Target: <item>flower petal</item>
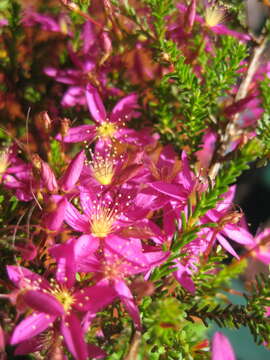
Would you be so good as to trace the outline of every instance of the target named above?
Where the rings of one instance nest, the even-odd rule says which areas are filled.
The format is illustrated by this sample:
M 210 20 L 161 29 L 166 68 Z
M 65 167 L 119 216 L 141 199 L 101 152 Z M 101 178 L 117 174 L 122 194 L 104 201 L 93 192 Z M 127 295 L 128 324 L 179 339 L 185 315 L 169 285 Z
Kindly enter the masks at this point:
M 119 280 L 114 282 L 114 287 L 116 291 L 124 305 L 126 309 L 132 318 L 135 324 L 138 329 L 141 329 L 141 325 L 140 314 L 138 308 L 136 304 L 133 296 L 130 290 L 123 280 Z
M 74 256 L 74 239 L 70 239 L 69 241 L 63 244 L 59 244 L 54 246 L 49 250 L 51 255 L 55 258 L 57 262 L 57 266 L 56 277 L 59 283 L 65 283 L 70 289 L 74 283 L 77 269 Z
M 188 269 L 179 262 L 176 262 L 176 265 L 177 269 L 173 274 L 177 281 L 187 290 L 191 293 L 194 294 L 196 290 L 195 285 L 191 277 L 190 271 L 188 271 Z
M 159 181 L 157 181 L 155 182 L 149 183 L 149 186 L 162 193 L 179 201 L 181 201 L 185 200 L 184 196 L 181 196 L 181 187 L 177 185 L 167 183 Z
M 55 191 L 59 188 L 58 187 L 57 181 L 53 172 L 49 165 L 46 162 L 42 161 L 41 164 L 41 177 L 44 183 L 46 188 L 51 192 Z
M 56 298 L 49 294 L 40 291 L 34 290 L 29 290 L 24 293 L 23 298 L 26 304 L 32 308 L 40 312 L 48 314 L 58 316 L 62 316 L 60 315 L 64 314 L 64 309 L 62 305 Z
M 49 199 L 52 206 L 52 208 L 56 208 L 56 209 L 44 215 L 44 223 L 45 227 L 52 231 L 59 231 L 63 223 L 65 216 L 66 207 L 68 203 L 66 199 L 63 197 L 59 195 L 52 195 Z
M 16 355 L 24 355 L 40 350 L 40 340 L 37 338 L 39 337 L 34 337 L 19 344 L 16 348 L 16 349 L 14 353 Z
M 135 108 L 138 106 L 137 99 L 138 101 L 138 96 L 135 94 L 131 94 L 119 100 L 113 109 L 111 114 L 110 119 L 113 122 L 117 122 L 117 121 L 121 122 L 125 121 L 123 122 L 129 121 Z
M 10 344 L 13 345 L 29 339 L 37 335 L 41 332 L 45 330 L 55 319 L 55 316 L 51 316 L 47 314 L 41 313 L 34 313 L 34 314 L 26 318 L 17 325 L 11 337 Z
M 68 191 L 72 189 L 78 180 L 81 174 L 84 165 L 85 157 L 84 150 L 83 150 L 77 154 L 71 162 L 68 167 L 64 175 L 60 180 L 59 183 L 61 187 L 64 191 Z
M 7 271 L 9 279 L 19 288 L 25 288 L 27 283 L 28 286 L 35 282 L 42 285 L 46 286 L 50 285 L 49 284 L 44 278 L 37 274 L 31 271 L 26 268 L 20 266 L 16 266 L 8 265 L 7 267 Z
M 101 123 L 105 120 L 107 115 L 101 98 L 96 88 L 89 84 L 88 85 L 86 91 L 86 98 L 89 110 L 92 116 L 97 123 Z
M 67 133 L 64 137 L 60 134 L 57 135 L 56 138 L 58 141 L 62 141 L 66 143 L 75 143 L 85 141 L 89 141 L 89 142 L 93 140 L 96 134 L 95 127 L 94 125 L 82 125 L 69 129 Z
M 254 241 L 252 236 L 248 231 L 241 227 L 237 225 L 234 225 L 228 224 L 223 228 L 222 232 L 230 239 L 235 241 L 240 244 L 247 245 L 252 245 Z
M 76 293 L 75 296 L 77 300 L 74 306 L 76 306 L 78 310 L 83 311 L 88 311 L 94 314 L 99 311 L 103 308 L 112 303 L 117 296 L 116 292 L 107 280 L 102 280 L 95 285 L 91 287 L 85 288 Z
M 89 232 L 90 226 L 86 216 L 80 213 L 71 203 L 67 202 L 67 205 L 65 213 L 65 220 L 67 223 L 69 225 L 75 230 L 82 232 Z
M 76 263 L 77 263 L 78 269 L 77 271 L 88 271 L 90 270 L 86 270 L 85 266 L 89 261 L 89 256 L 93 255 L 98 248 L 100 244 L 100 242 L 97 238 L 90 235 L 83 235 L 74 241 L 74 255 Z
M 229 243 L 222 235 L 218 234 L 217 237 L 217 239 L 223 248 L 226 250 L 232 255 L 238 259 L 239 259 L 239 257 L 235 251 Z
M 68 348 L 76 360 L 87 360 L 88 358 L 88 353 L 87 346 L 84 340 L 83 336 L 83 332 L 79 320 L 75 314 L 72 313 L 64 319 L 61 324 L 61 330 Z
M 212 360 L 235 360 L 235 358 L 233 350 L 229 341 L 226 336 L 219 332 L 216 332 L 213 337 L 212 344 Z

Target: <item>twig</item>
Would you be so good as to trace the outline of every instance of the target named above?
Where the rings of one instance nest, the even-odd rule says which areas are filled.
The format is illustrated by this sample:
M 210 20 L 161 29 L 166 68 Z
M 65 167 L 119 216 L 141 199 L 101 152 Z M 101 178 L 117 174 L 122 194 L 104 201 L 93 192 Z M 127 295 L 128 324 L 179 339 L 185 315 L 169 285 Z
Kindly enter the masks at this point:
M 141 332 L 137 331 L 136 331 L 133 336 L 128 353 L 124 358 L 123 360 L 135 360 L 137 359 L 138 351 L 139 346 L 141 341 Z
M 103 28 L 103 25 L 102 25 L 93 19 L 87 14 L 80 10 L 80 8 L 76 4 L 69 0 L 60 0 L 61 4 L 67 8 L 68 10 L 73 11 L 92 23 L 100 28 Z M 106 31 L 106 29 L 103 30 Z
M 243 79 L 236 94 L 235 98 L 235 102 L 236 102 L 246 97 L 249 87 L 256 72 L 258 68 L 260 62 L 259 61 L 262 54 L 266 47 L 268 41 L 268 37 L 266 34 L 261 40 L 258 46 L 255 47 L 246 75 Z M 228 123 L 224 133 L 221 137 L 221 145 L 219 151 L 218 158 L 223 158 L 226 153 L 229 146 L 232 140 L 235 136 L 239 134 L 239 128 L 237 122 L 240 113 L 234 115 L 232 120 Z M 221 161 L 218 161 L 214 163 L 209 172 L 209 175 L 212 180 L 214 180 L 218 173 L 220 169 L 221 165 Z

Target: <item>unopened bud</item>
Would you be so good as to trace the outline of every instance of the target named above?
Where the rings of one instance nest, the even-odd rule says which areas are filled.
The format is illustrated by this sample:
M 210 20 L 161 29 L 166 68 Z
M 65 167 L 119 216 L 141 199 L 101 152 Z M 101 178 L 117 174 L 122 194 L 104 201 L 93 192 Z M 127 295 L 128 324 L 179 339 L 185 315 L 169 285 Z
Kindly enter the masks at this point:
M 60 132 L 63 137 L 65 137 L 67 134 L 70 128 L 70 123 L 71 125 L 70 119 L 66 118 L 64 118 L 60 120 L 61 127 Z
M 102 49 L 103 47 L 104 53 L 99 63 L 99 65 L 101 65 L 107 60 L 110 55 L 112 51 L 112 45 L 110 37 L 109 37 L 107 32 L 102 32 L 101 37 Z
M 167 62 L 170 62 L 170 57 L 168 53 L 162 53 L 161 57 L 163 58 L 161 59 Z
M 196 13 L 196 0 L 191 0 L 191 2 L 189 6 L 188 7 L 185 17 L 184 23 L 184 27 L 187 33 L 190 33 L 193 27 L 195 19 Z
M 42 159 L 40 158 L 38 154 L 33 154 L 31 157 L 32 163 L 35 169 L 39 171 L 41 170 L 42 163 Z
M 39 113 L 37 117 L 37 124 L 40 129 L 47 133 L 51 130 L 52 122 L 52 121 L 47 111 L 42 111 L 44 112 Z

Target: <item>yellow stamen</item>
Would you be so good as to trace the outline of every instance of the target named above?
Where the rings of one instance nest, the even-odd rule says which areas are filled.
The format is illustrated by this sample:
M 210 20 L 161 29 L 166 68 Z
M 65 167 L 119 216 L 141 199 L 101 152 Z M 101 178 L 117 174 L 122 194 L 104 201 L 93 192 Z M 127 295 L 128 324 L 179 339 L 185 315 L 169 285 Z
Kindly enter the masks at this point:
M 67 312 L 75 301 L 73 295 L 66 289 L 62 289 L 59 285 L 55 284 L 53 289 L 54 290 L 50 291 L 58 301 L 62 304 L 65 311 Z
M 97 128 L 97 132 L 98 136 L 102 137 L 103 138 L 113 138 L 114 135 L 117 130 L 117 126 L 114 124 L 110 122 L 104 122 Z
M 114 224 L 116 219 L 116 211 L 115 211 L 108 207 L 102 205 L 98 207 L 96 212 L 92 217 L 90 221 L 91 228 L 91 232 L 93 236 L 101 238 L 105 238 L 108 235 L 113 232 L 114 228 Z
M 111 184 L 115 171 L 115 167 L 114 160 L 113 158 L 108 156 L 104 157 L 100 156 L 95 156 L 92 161 L 91 167 L 93 176 L 99 183 L 103 185 L 107 185 Z
M 225 14 L 224 9 L 220 8 L 219 7 L 214 5 L 214 6 L 207 7 L 205 11 L 205 22 L 208 27 L 213 27 L 224 22 L 225 16 Z
M 9 165 L 9 153 L 8 149 L 6 149 L 1 152 L 0 153 L 0 182 L 2 178 L 2 176 L 5 172 L 7 169 Z

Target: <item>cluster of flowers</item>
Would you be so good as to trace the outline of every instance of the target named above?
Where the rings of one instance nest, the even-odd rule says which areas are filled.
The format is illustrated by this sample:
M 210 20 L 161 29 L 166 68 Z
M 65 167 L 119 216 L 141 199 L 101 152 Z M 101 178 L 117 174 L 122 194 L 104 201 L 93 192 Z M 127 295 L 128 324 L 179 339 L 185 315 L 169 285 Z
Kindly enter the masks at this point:
M 102 350 L 85 343 L 84 335 L 96 313 L 116 300 L 120 300 L 132 318 L 136 327 L 141 328 L 140 314 L 131 288 L 134 275 L 142 274 L 145 284 L 143 290 L 146 294 L 153 291 L 148 280 L 153 270 L 168 259 L 175 232 L 181 230 L 181 212 L 186 212 L 190 200 L 206 189 L 208 183 L 192 171 L 184 150 L 180 159 L 171 146 L 162 147 L 158 142 L 158 136 L 125 128 L 123 124 L 138 112 L 137 95 L 130 94 L 119 101 L 108 116 L 97 90 L 90 86 L 86 91 L 86 99 L 95 125 L 84 125 L 68 129 L 65 136 L 58 134 L 57 139 L 63 143 L 87 142 L 83 149 L 71 161 L 62 175 L 58 180 L 48 164 L 36 156 L 27 164 L 17 156 L 15 144 L 1 155 L 1 175 L 4 186 L 13 190 L 17 198 L 22 201 L 35 200 L 40 207 L 41 219 L 39 225 L 47 235 L 47 249 L 55 264 L 48 269 L 43 277 L 22 266 L 7 266 L 8 276 L 16 287 L 8 297 L 16 304 L 20 303 L 20 313 L 32 308 L 31 313 L 15 327 L 10 340 L 11 344 L 19 344 L 15 353 L 20 354 L 37 351 L 43 343 L 39 334 L 49 328 L 50 335 L 62 343 L 61 333 L 69 350 L 76 359 L 85 359 L 89 356 L 102 355 Z M 192 278 L 202 255 L 206 257 L 217 242 L 232 255 L 239 258 L 228 239 L 259 251 L 255 241 L 241 220 L 241 214 L 233 210 L 232 205 L 235 189 L 233 185 L 214 209 L 209 210 L 198 222 L 203 225 L 196 239 L 181 248 L 182 260 L 174 260 L 172 276 L 188 291 L 196 292 Z M 33 261 L 38 255 L 37 249 L 32 243 L 32 248 L 24 258 Z M 207 227 L 208 223 L 216 223 L 217 227 Z M 75 274 L 83 274 L 79 280 Z M 198 162 L 202 153 L 197 153 Z M 63 242 L 63 233 L 68 234 Z M 267 263 L 269 255 L 266 251 Z
M 35 154 L 26 163 L 20 156 L 20 144 L 14 143 L 0 154 L 0 178 L 3 186 L 12 191 L 20 202 L 33 202 L 40 219 L 33 225 L 39 228 L 39 236 L 45 240 L 42 244 L 29 238 L 25 245 L 16 248 L 25 264 L 34 264 L 38 258 L 39 263 L 46 259 L 43 276 L 20 264 L 7 266 L 8 279 L 14 284 L 11 294 L 4 294 L 16 307 L 18 315 L 25 314 L 24 318 L 15 326 L 9 339 L 9 344 L 17 346 L 14 354 L 21 355 L 46 350 L 54 344 L 60 352 L 64 345 L 76 360 L 105 357 L 106 353 L 95 345 L 86 342 L 85 335 L 98 312 L 118 301 L 132 319 L 136 328 L 141 331 L 141 320 L 138 305 L 143 296 L 153 294 L 155 290 L 150 278 L 153 271 L 168 260 L 172 261 L 171 274 L 181 286 L 192 294 L 197 290 L 191 276 L 197 272 L 202 257 L 206 261 L 213 247 L 218 244 L 235 258 L 239 257 L 230 240 L 244 246 L 266 264 L 270 263 L 269 250 L 264 246 L 264 239 L 268 239 L 270 230 L 266 230 L 255 239 L 249 232 L 242 216 L 233 206 L 235 186 L 231 187 L 214 209 L 209 210 L 204 216 L 194 220 L 202 228 L 198 231 L 197 238 L 180 248 L 178 257 L 170 260 L 175 234 L 182 231 L 182 214 L 186 214 L 210 185 L 206 177 L 218 135 L 209 129 L 205 132 L 203 149 L 197 152 L 195 166 L 191 166 L 186 152 L 182 149 L 180 157 L 170 145 L 162 146 L 157 135 L 150 126 L 137 131 L 127 126 L 128 122 L 140 116 L 142 106 L 137 93 L 124 94 L 120 89 L 107 86 L 108 74 L 121 65 L 123 60 L 114 56 L 108 66 L 106 62 L 112 51 L 112 45 L 108 31 L 96 31 L 94 23 L 88 20 L 82 25 L 81 41 L 83 46 L 76 52 L 70 44 L 67 50 L 74 67 L 69 69 L 48 66 L 43 70 L 47 75 L 68 86 L 62 98 L 62 107 L 88 106 L 92 123 L 72 127 L 67 119 L 60 120 L 60 131 L 56 138 L 64 152 L 71 143 L 83 144 L 75 156 L 67 158 L 60 176 L 56 175 L 50 165 Z M 199 78 L 203 78 L 203 73 L 195 61 L 188 42 L 192 42 L 192 28 L 197 23 L 205 33 L 205 51 L 214 52 L 211 42 L 213 33 L 234 36 L 242 41 L 248 41 L 251 37 L 231 30 L 219 24 L 222 12 L 215 7 L 204 19 L 196 14 L 196 1 L 192 1 L 188 7 L 181 3 L 177 4 L 177 20 L 168 19 L 168 37 L 174 40 L 185 54 L 187 62 L 194 63 L 194 71 Z M 232 141 L 230 151 L 243 143 L 245 137 L 255 136 L 254 126 L 263 112 L 258 95 L 259 91 L 257 83 L 268 65 L 264 65 L 256 74 L 248 95 L 234 103 L 232 97 L 237 88 L 231 90 L 220 105 L 224 115 L 229 118 L 238 114 L 238 126 L 244 131 Z M 173 69 L 149 63 L 146 41 L 138 41 L 125 63 L 133 82 L 149 81 Z M 64 36 L 72 38 L 68 16 L 61 15 L 58 20 L 28 8 L 22 21 L 25 27 L 31 27 L 38 23 L 43 30 L 60 33 Z M 222 335 L 216 334 L 212 357 L 218 360 L 221 347 L 231 349 Z M 102 101 L 110 95 L 121 98 L 108 114 Z M 48 113 L 43 113 L 42 120 L 50 128 L 52 121 Z M 108 15 L 112 9 L 109 1 L 103 1 Z M 8 26 L 7 22 L 2 21 L 0 26 Z M 245 63 L 240 70 L 246 72 Z M 133 25 L 127 23 L 127 30 Z

